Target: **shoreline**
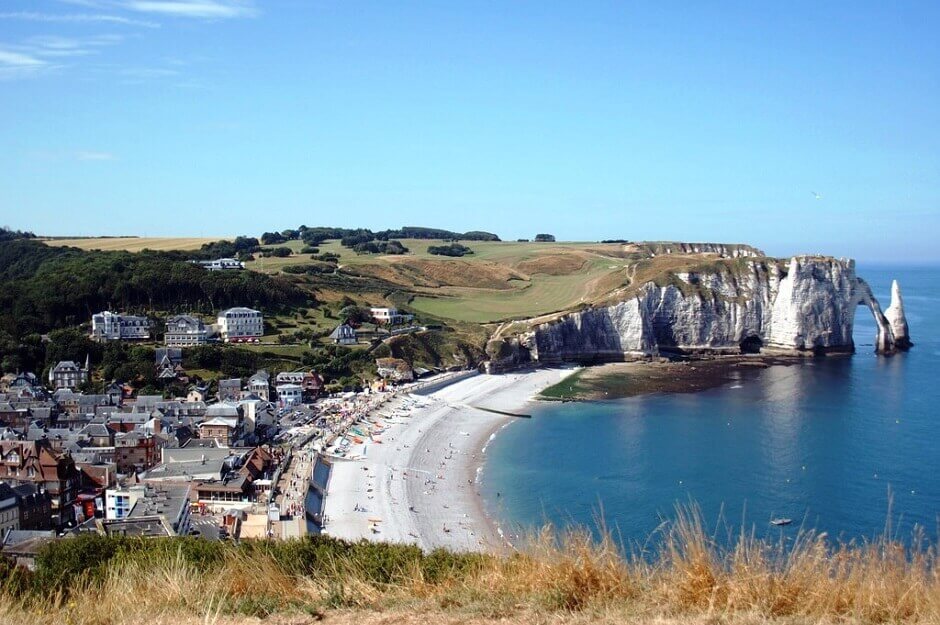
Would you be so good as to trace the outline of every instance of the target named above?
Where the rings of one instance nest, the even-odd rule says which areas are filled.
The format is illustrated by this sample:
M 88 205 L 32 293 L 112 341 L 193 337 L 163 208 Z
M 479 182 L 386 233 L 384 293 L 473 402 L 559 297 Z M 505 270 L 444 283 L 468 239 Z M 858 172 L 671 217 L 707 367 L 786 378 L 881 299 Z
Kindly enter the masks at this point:
M 599 401 L 628 398 L 657 393 L 694 393 L 721 387 L 728 384 L 745 380 L 768 368 L 779 366 L 800 366 L 811 360 L 804 356 L 770 355 L 716 355 L 708 357 L 694 357 L 672 360 L 668 359 L 620 361 L 594 364 L 582 367 L 576 375 L 546 389 L 538 397 L 539 401 L 562 402 Z M 840 358 L 844 356 L 829 354 L 825 358 Z
M 371 418 L 381 432 L 371 440 L 350 445 L 347 459 L 335 459 L 325 501 L 323 533 L 338 538 L 414 544 L 427 551 L 442 547 L 457 551 L 508 552 L 512 546 L 495 519 L 489 515 L 479 484 L 488 443 L 515 417 L 504 413 L 516 413 L 535 400 L 538 393 L 578 370 L 558 367 L 464 378 L 426 395 L 405 395 L 372 412 Z

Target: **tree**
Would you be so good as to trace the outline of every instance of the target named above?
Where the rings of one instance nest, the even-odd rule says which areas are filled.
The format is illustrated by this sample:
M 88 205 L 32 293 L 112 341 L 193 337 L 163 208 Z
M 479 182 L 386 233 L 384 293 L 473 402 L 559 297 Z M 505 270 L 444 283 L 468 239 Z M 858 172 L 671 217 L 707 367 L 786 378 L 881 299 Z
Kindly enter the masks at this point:
M 537 234 L 534 240 L 537 242 L 555 242 L 556 240 L 554 235 L 548 234 Z
M 427 252 L 432 255 L 439 255 L 453 257 L 461 257 L 469 254 L 473 254 L 473 252 L 470 248 L 458 243 L 453 243 L 448 245 L 434 246 L 429 246 Z
M 345 319 L 351 323 L 364 323 L 372 320 L 372 316 L 371 309 L 369 308 L 353 305 L 341 308 L 340 317 Z

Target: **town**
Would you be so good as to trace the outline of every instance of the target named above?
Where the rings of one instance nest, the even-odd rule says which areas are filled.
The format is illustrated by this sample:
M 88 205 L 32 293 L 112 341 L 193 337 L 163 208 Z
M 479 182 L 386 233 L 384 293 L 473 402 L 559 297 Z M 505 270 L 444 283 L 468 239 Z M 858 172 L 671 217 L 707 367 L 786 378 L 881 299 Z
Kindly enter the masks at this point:
M 197 536 L 211 541 L 256 538 L 289 539 L 320 530 L 324 483 L 313 478 L 320 473 L 321 452 L 378 405 L 436 372 L 415 369 L 399 358 L 376 358 L 377 378 L 357 390 L 328 393 L 322 376 L 311 370 L 283 371 L 273 374 L 261 369 L 249 377 L 221 379 L 211 385 L 194 378 L 183 397 L 140 394 L 130 385 L 114 379 L 101 393 L 80 392 L 89 380 L 90 365 L 62 360 L 50 368 L 45 381 L 32 372 L 9 373 L 0 378 L 0 552 L 29 568 L 44 544 L 84 533 L 125 536 Z M 244 306 L 219 311 L 215 324 L 208 324 L 196 315 L 173 315 L 166 319 L 162 347 L 156 348 L 153 366 L 159 380 L 190 381 L 182 366 L 184 350 L 208 343 L 257 343 L 264 334 L 263 313 Z M 154 319 L 104 310 L 92 316 L 90 338 L 96 342 L 136 342 L 150 340 Z M 389 336 L 413 330 L 413 316 L 388 307 L 370 308 L 371 320 Z M 355 327 L 345 322 L 338 325 L 328 339 L 338 345 L 352 345 L 359 341 Z M 216 269 L 239 270 L 240 264 L 223 260 L 212 264 Z

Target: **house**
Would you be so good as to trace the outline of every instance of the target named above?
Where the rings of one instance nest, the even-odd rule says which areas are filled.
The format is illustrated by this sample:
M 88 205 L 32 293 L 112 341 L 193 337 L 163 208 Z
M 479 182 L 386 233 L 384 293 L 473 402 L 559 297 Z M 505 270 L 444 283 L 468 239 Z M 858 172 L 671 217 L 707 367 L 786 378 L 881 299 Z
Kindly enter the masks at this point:
M 209 393 L 209 389 L 208 385 L 193 385 L 189 390 L 186 397 L 186 402 L 204 402 L 208 399 Z M 239 381 L 239 388 L 240 386 L 240 379 Z
M 183 360 L 182 349 L 174 347 L 155 348 L 155 365 L 160 366 L 166 364 L 173 366 L 181 364 Z
M 181 365 L 182 361 L 182 349 L 175 347 L 165 347 L 155 349 L 155 357 L 158 379 L 165 380 L 171 380 L 182 376 L 185 372 Z
M 8 374 L 3 376 L 2 381 L 2 385 L 0 385 L 0 391 L 5 392 L 14 392 L 25 387 L 37 387 L 41 384 L 38 376 L 31 372 L 24 372 L 16 374 Z
M 381 358 L 376 360 L 377 372 L 381 378 L 395 382 L 409 382 L 415 379 L 414 372 L 411 367 L 406 361 L 396 358 Z
M 197 264 L 211 271 L 230 270 L 241 270 L 245 268 L 245 263 L 231 258 L 219 258 L 221 259 L 209 260 L 195 260 L 190 262 Z
M 215 417 L 201 423 L 198 427 L 200 439 L 213 439 L 223 446 L 228 447 L 236 439 L 238 430 L 238 417 Z
M 0 482 L 0 537 L 4 536 L 7 531 L 20 529 L 20 511 L 18 497 L 12 486 L 4 482 Z
M 313 371 L 298 371 L 294 372 L 282 372 L 277 374 L 276 379 L 276 384 L 301 384 L 305 395 L 305 399 L 313 399 L 321 392 L 324 386 L 323 378 L 317 373 Z
M 358 342 L 355 330 L 349 325 L 344 323 L 338 326 L 328 337 L 336 344 L 341 345 L 353 345 Z
M 20 522 L 20 530 L 47 530 L 52 529 L 52 513 L 51 498 L 48 492 L 42 491 L 32 484 L 22 484 L 13 488 L 18 500 Z
M 114 441 L 115 431 L 104 423 L 90 423 L 78 432 L 78 437 L 87 441 L 90 447 L 114 447 Z
M 231 379 L 218 380 L 218 390 L 217 397 L 220 402 L 233 401 L 237 399 L 241 391 L 241 378 L 233 378 Z
M 73 507 L 81 482 L 81 475 L 69 454 L 54 450 L 49 440 L 35 440 L 33 441 L 0 441 L 0 479 L 16 485 L 29 484 L 48 493 L 51 498 L 52 521 L 55 526 L 63 526 L 73 520 Z
M 161 450 L 167 439 L 165 437 L 138 430 L 114 434 L 115 460 L 118 473 L 129 474 L 148 469 L 159 462 Z
M 260 370 L 248 379 L 248 392 L 265 401 L 270 401 L 270 375 L 264 370 Z
M 167 347 L 185 347 L 204 344 L 208 339 L 208 331 L 204 322 L 196 317 L 189 315 L 178 315 L 168 318 L 166 324 L 166 330 L 164 336 L 164 342 Z
M 88 359 L 86 355 L 86 366 L 83 368 L 73 361 L 60 361 L 49 371 L 49 382 L 53 389 L 73 389 L 79 387 L 87 381 L 88 377 Z
M 104 392 L 109 398 L 111 406 L 120 406 L 123 402 L 126 392 L 126 391 L 123 385 L 119 384 L 115 381 L 112 381 L 106 388 Z
M 217 319 L 219 334 L 224 342 L 239 342 L 254 341 L 264 335 L 264 326 L 262 312 L 244 307 L 235 307 L 219 312 Z
M 150 339 L 151 322 L 147 317 L 113 313 L 109 311 L 104 311 L 92 316 L 92 338 L 99 341 L 118 340 L 133 340 Z
M 397 325 L 409 322 L 414 319 L 414 315 L 410 314 L 401 314 L 396 308 L 390 307 L 372 307 L 370 310 L 373 319 L 376 324 L 385 325 Z
M 303 389 L 301 385 L 297 384 L 279 384 L 276 388 L 278 401 L 278 405 L 282 407 L 295 406 L 303 403 Z
M 0 553 L 14 561 L 17 566 L 21 566 L 31 570 L 35 570 L 35 559 L 42 548 L 48 543 L 56 539 L 56 531 L 49 530 L 45 531 L 27 530 L 14 530 L 7 532 L 6 536 L 0 536 Z

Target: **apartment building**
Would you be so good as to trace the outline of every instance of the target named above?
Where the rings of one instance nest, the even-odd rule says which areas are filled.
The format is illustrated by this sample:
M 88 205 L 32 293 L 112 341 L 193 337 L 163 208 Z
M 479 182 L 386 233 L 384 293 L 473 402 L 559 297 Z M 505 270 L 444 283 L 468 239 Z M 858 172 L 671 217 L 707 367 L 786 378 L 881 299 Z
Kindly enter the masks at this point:
M 150 338 L 151 322 L 146 316 L 138 316 L 114 313 L 110 311 L 103 311 L 92 316 L 92 338 L 99 341 L 118 340 L 141 340 Z
M 177 315 L 169 318 L 166 323 L 166 331 L 164 337 L 164 342 L 167 347 L 187 347 L 206 343 L 208 339 L 208 331 L 204 322 L 197 318 L 191 315 Z
M 259 311 L 243 307 L 235 307 L 219 312 L 217 322 L 221 339 L 226 342 L 240 342 L 253 341 L 263 336 L 264 330 L 263 314 Z

